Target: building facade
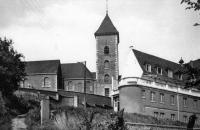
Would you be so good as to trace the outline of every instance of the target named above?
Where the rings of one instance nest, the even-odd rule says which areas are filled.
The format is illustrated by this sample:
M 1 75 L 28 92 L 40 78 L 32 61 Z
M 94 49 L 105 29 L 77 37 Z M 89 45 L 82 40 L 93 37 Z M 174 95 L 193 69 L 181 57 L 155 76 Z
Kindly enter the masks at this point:
M 184 122 L 188 122 L 189 116 L 195 113 L 200 118 L 200 92 L 196 89 L 185 89 L 185 79 L 188 77 L 181 72 L 185 69 L 183 64 L 178 64 L 155 56 L 144 53 L 134 49 L 131 49 L 128 62 L 127 63 L 123 73 L 123 77 L 120 82 L 119 89 L 119 93 L 120 109 L 125 108 L 125 112 L 137 113 L 154 116 L 158 118 L 168 118 L 174 120 L 178 120 Z M 197 61 L 193 63 L 198 63 Z
M 96 80 L 93 73 L 90 72 L 86 66 L 82 63 L 70 63 L 66 64 L 61 64 L 63 81 L 64 89 L 64 90 L 68 91 L 72 91 L 84 93 L 84 92 L 92 94 L 96 94 Z
M 32 61 L 26 62 L 26 66 L 25 70 L 27 74 L 25 80 L 20 83 L 20 93 L 27 98 L 39 100 L 41 94 L 48 96 L 51 98 L 55 106 L 65 106 L 84 107 L 85 105 L 88 107 L 99 107 L 107 109 L 111 109 L 111 98 L 96 94 L 96 84 L 95 73 L 91 73 L 87 67 L 82 63 L 73 63 L 61 64 L 59 60 L 47 60 L 49 61 L 42 60 L 44 61 Z

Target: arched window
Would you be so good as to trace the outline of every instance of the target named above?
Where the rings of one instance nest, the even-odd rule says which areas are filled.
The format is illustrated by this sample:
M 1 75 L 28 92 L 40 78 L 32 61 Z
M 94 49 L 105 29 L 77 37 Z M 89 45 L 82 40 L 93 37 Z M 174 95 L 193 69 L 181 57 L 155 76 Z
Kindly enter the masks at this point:
M 104 62 L 104 66 L 105 68 L 109 68 L 110 66 L 110 64 L 108 60 L 105 60 Z
M 45 77 L 44 80 L 44 87 L 50 87 L 50 81 L 48 77 Z
M 105 74 L 104 78 L 104 82 L 107 83 L 111 82 L 110 81 L 110 76 L 107 74 Z
M 106 46 L 104 48 L 104 54 L 109 54 L 109 48 L 110 47 Z

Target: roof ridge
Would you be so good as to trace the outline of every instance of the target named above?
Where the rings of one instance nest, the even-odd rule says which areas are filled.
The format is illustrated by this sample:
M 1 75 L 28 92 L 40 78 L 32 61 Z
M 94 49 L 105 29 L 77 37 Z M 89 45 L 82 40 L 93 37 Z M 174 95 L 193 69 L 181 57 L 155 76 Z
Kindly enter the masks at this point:
M 54 59 L 52 60 L 36 60 L 30 61 L 32 60 L 28 61 L 24 61 L 27 62 L 41 62 L 54 61 L 60 61 L 60 59 Z

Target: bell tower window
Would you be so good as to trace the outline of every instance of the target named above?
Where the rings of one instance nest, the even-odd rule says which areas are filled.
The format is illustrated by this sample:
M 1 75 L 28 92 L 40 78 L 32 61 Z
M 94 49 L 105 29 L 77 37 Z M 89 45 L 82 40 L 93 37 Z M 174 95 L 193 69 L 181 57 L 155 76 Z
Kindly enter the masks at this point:
M 104 77 L 104 81 L 105 83 L 109 83 L 110 79 L 110 77 L 107 73 Z
M 104 48 L 104 54 L 109 54 L 109 48 L 110 47 L 106 46 Z
M 105 59 L 104 64 L 105 69 L 108 69 L 110 65 L 109 61 L 107 59 L 106 61 Z

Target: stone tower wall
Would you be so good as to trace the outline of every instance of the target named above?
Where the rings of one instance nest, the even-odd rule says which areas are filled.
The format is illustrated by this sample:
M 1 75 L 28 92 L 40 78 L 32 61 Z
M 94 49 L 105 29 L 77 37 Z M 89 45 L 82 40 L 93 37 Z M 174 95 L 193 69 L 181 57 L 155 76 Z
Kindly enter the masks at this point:
M 112 80 L 112 76 L 114 81 L 118 80 L 119 69 L 118 62 L 118 39 L 117 35 L 109 35 L 107 36 L 96 36 L 96 56 L 97 57 L 96 61 L 97 73 L 96 72 L 98 86 L 104 86 L 104 88 L 110 88 L 111 91 Z M 104 78 L 105 74 L 109 74 L 110 78 L 109 82 L 105 83 L 104 80 Z M 104 47 L 107 46 L 109 47 L 109 54 L 104 54 Z M 107 60 L 109 61 L 109 66 L 110 67 L 106 68 L 104 63 L 106 59 Z M 105 92 L 101 92 L 99 93 L 103 93 Z

